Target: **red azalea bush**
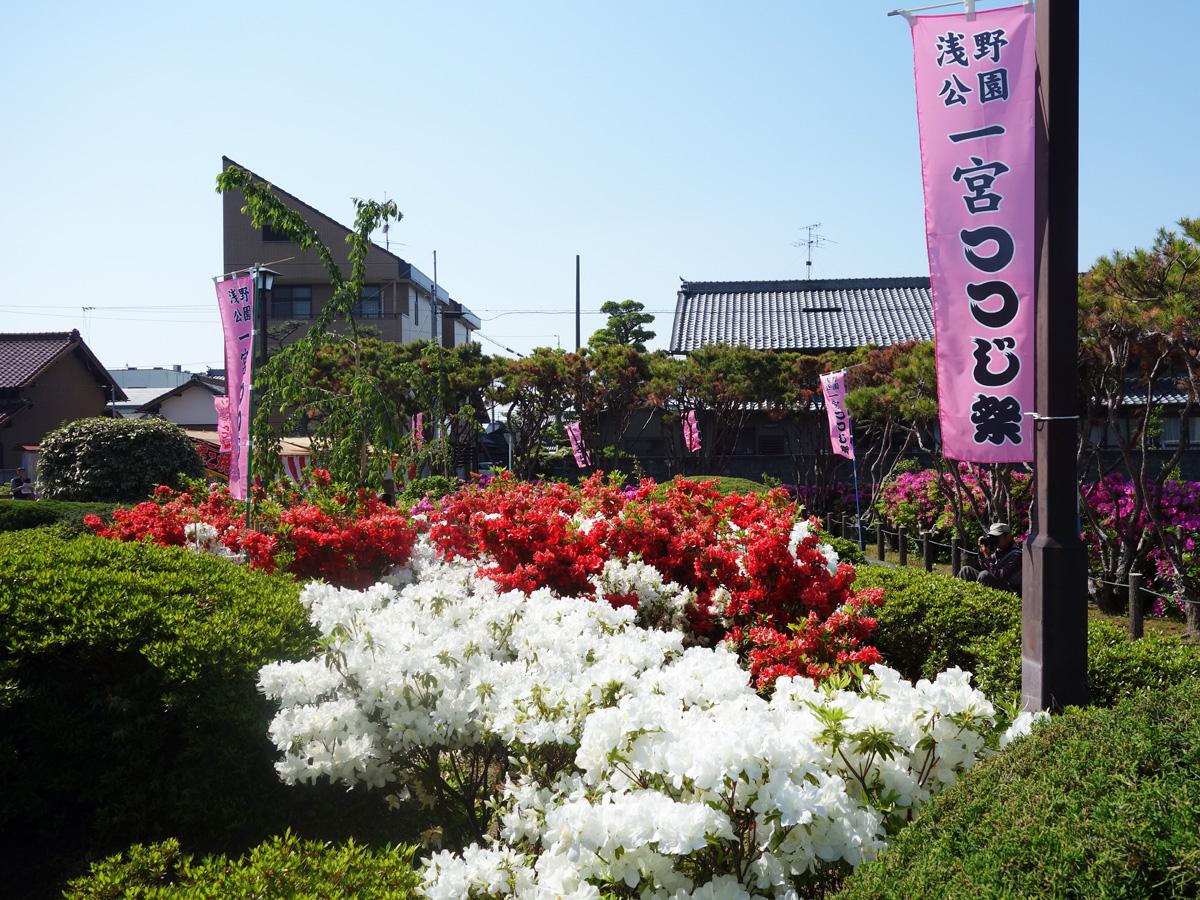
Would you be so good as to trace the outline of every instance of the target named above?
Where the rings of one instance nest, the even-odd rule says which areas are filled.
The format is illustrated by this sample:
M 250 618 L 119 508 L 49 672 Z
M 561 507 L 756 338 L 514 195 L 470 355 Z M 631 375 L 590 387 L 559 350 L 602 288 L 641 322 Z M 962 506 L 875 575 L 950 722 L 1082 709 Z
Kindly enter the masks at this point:
M 821 678 L 850 666 L 882 661 L 876 649 L 865 644 L 876 624 L 869 611 L 882 600 L 882 591 L 853 592 L 854 568 L 843 563 L 832 570 L 813 521 L 794 531 L 797 507 L 779 490 L 763 495 L 720 496 L 712 484 L 676 480 L 660 486 L 649 480 L 626 490 L 597 474 L 578 485 L 528 483 L 501 476 L 486 487 L 471 486 L 452 496 L 429 513 L 431 541 L 444 556 L 481 559 L 479 573 L 511 589 L 527 592 L 546 586 L 563 595 L 593 596 L 592 578 L 602 571 L 607 560 L 633 558 L 655 567 L 663 577 L 695 592 L 695 601 L 687 610 L 689 631 L 696 641 L 728 640 L 746 659 L 759 686 L 766 687 L 783 674 Z M 636 596 L 610 594 L 602 598 L 615 605 L 636 603 Z
M 418 528 L 427 529 L 432 546 L 444 557 L 478 561 L 478 572 L 505 588 L 527 593 L 546 587 L 563 596 L 640 606 L 638 591 L 614 593 L 597 586 L 608 562 L 640 561 L 691 594 L 682 613 L 673 620 L 693 642 L 711 644 L 723 639 L 739 652 L 760 687 L 767 688 L 781 675 L 822 677 L 882 659 L 868 641 L 876 625 L 871 612 L 882 600 L 881 590 L 853 591 L 855 572 L 822 543 L 815 520 L 796 520 L 798 506 L 780 489 L 764 495 L 720 495 L 713 484 L 678 480 L 661 485 L 649 480 L 630 488 L 597 474 L 578 485 L 522 482 L 507 476 L 469 486 L 435 503 L 422 503 L 411 512 L 388 507 L 367 492 L 340 491 L 317 469 L 303 492 L 288 483 L 256 490 L 253 528 L 243 527 L 244 506 L 230 497 L 225 487 L 179 492 L 159 487 L 153 500 L 115 513 L 111 526 L 92 516 L 84 523 L 100 536 L 178 546 L 189 544 L 188 525 L 211 525 L 210 539 L 256 568 L 284 570 L 299 578 L 321 578 L 336 585 L 363 587 L 410 560 Z
M 408 563 L 418 533 L 407 513 L 384 504 L 367 491 L 350 494 L 333 490 L 327 472 L 316 470 L 310 476 L 310 487 L 303 495 L 290 485 L 275 484 L 268 490 L 256 488 L 253 528 L 244 527 L 244 504 L 232 498 L 225 487 L 177 492 L 160 485 L 152 499 L 127 510 L 115 510 L 111 525 L 95 516 L 85 517 L 84 524 L 97 535 L 122 540 L 141 540 L 165 546 L 184 546 L 189 542 L 184 529 L 190 524 L 205 523 L 214 529 L 218 541 L 231 553 L 244 555 L 250 567 L 273 571 L 280 568 L 301 579 L 320 578 L 337 585 L 361 588 L 374 582 L 392 567 Z

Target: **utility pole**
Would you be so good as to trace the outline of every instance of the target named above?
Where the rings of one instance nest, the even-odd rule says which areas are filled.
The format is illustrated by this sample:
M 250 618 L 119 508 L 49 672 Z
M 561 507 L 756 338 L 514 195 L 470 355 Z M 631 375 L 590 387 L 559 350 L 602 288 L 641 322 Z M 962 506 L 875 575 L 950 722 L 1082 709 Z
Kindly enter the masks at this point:
M 580 280 L 580 255 L 576 253 L 575 282 L 575 348 L 577 353 L 581 348 L 581 303 Z
M 1036 345 L 1035 495 L 1030 534 L 1023 559 L 1022 634 L 1022 693 L 1026 709 L 1054 709 L 1087 702 L 1087 565 L 1078 525 L 1076 454 L 1078 421 L 1077 367 L 1079 0 L 1038 0 L 1036 18 L 1039 89 L 1037 133 L 1037 230 L 1041 240 L 1037 250 Z

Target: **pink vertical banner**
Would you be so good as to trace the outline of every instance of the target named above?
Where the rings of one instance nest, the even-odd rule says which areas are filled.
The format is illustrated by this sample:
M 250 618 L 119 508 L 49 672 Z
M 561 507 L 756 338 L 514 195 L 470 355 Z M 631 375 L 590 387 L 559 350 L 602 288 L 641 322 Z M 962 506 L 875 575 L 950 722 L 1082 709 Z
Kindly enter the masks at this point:
M 700 434 L 695 409 L 690 409 L 684 415 L 682 421 L 684 444 L 689 453 L 697 453 L 701 448 Z
M 855 457 L 851 421 L 845 407 L 846 383 L 846 374 L 844 370 L 839 372 L 819 375 L 822 388 L 828 420 L 832 453 L 853 460 Z
M 230 439 L 230 466 L 229 485 L 231 497 L 244 500 L 248 494 L 248 482 L 250 443 L 250 415 L 251 357 L 254 334 L 254 294 L 252 278 L 246 275 L 215 283 L 225 343 L 226 375 Z
M 229 396 L 213 396 L 213 402 L 216 413 L 218 442 L 219 452 L 226 453 L 231 451 L 232 444 L 231 435 L 231 425 L 229 409 Z
M 420 450 L 423 445 L 423 412 L 411 416 L 410 421 L 410 429 L 416 450 Z
M 585 468 L 591 465 L 590 455 L 584 442 L 579 421 L 575 421 L 566 424 L 566 432 L 578 468 Z
M 1035 186 L 1036 71 L 1033 7 L 1018 6 L 977 12 L 971 21 L 964 14 L 911 17 L 927 240 L 934 311 L 939 410 L 943 454 L 952 459 L 980 462 L 1029 462 L 1033 457 L 1034 366 L 1036 251 Z

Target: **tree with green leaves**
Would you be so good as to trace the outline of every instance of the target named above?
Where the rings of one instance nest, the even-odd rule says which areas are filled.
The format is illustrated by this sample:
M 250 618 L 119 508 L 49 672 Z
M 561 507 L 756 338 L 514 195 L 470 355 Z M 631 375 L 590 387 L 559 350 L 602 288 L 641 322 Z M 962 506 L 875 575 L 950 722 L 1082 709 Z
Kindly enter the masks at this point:
M 335 479 L 358 484 L 381 483 L 390 463 L 390 453 L 378 451 L 399 447 L 404 437 L 398 405 L 377 368 L 365 364 L 366 338 L 352 313 L 367 279 L 367 259 L 371 244 L 370 235 L 386 223 L 402 219 L 395 203 L 354 199 L 355 223 L 347 237 L 349 271 L 345 273 L 316 231 L 299 212 L 284 204 L 267 185 L 239 166 L 231 165 L 217 177 L 217 192 L 240 191 L 245 201 L 242 211 L 256 228 L 267 226 L 296 244 L 301 252 L 313 251 L 329 278 L 334 292 L 303 337 L 279 350 L 255 376 L 254 471 L 268 478 L 279 472 L 279 443 L 282 435 L 307 432 L 312 442 L 314 462 L 329 469 Z M 333 382 L 313 383 L 310 377 L 322 354 L 337 344 L 349 362 L 343 378 Z M 335 331 L 333 325 L 345 320 L 347 331 Z
M 605 326 L 593 333 L 589 341 L 589 347 L 594 348 L 619 346 L 632 347 L 640 353 L 647 352 L 646 344 L 655 337 L 655 332 L 648 330 L 645 326 L 654 322 L 654 316 L 644 311 L 645 307 L 641 302 L 630 299 L 619 301 L 606 301 L 601 307 L 601 312 L 609 317 Z

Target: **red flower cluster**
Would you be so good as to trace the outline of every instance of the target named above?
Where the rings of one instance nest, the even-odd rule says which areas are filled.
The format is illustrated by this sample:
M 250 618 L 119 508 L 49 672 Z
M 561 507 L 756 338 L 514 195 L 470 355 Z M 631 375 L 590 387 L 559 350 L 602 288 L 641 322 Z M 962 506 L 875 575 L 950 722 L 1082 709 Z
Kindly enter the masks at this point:
M 220 542 L 232 552 L 244 554 L 250 567 L 271 571 L 280 568 L 301 579 L 321 578 L 333 584 L 361 588 L 377 581 L 389 568 L 409 562 L 417 532 L 406 512 L 387 506 L 366 491 L 352 497 L 330 491 L 328 474 L 316 469 L 309 494 L 302 496 L 289 486 L 274 486 L 270 492 L 257 488 L 253 528 L 244 527 L 244 505 L 234 500 L 222 486 L 201 497 L 159 486 L 153 500 L 115 511 L 110 526 L 96 516 L 85 517 L 83 524 L 99 536 L 128 541 L 146 541 L 165 546 L 185 546 L 185 525 L 204 522 L 216 530 Z
M 693 637 L 704 642 L 728 639 L 746 658 L 759 685 L 766 687 L 782 675 L 826 676 L 847 666 L 880 661 L 879 652 L 865 644 L 876 624 L 867 612 L 880 601 L 881 591 L 853 592 L 854 568 L 845 564 L 831 571 L 815 523 L 789 547 L 797 508 L 783 493 L 723 497 L 709 484 L 677 480 L 660 486 L 648 480 L 635 489 L 626 489 L 597 475 L 577 486 L 521 482 L 502 476 L 485 487 L 472 486 L 451 497 L 430 513 L 430 537 L 443 556 L 480 559 L 480 573 L 508 588 L 527 592 L 546 586 L 563 595 L 592 597 L 591 577 L 602 570 L 607 559 L 633 557 L 655 567 L 665 579 L 694 590 L 697 600 L 687 612 Z M 604 597 L 615 606 L 636 605 L 637 595 L 623 594 Z

